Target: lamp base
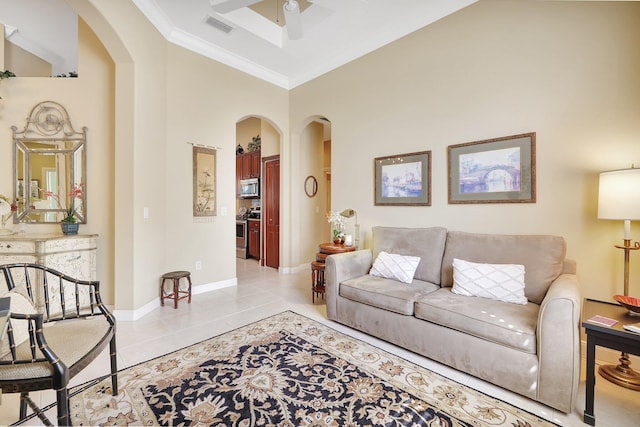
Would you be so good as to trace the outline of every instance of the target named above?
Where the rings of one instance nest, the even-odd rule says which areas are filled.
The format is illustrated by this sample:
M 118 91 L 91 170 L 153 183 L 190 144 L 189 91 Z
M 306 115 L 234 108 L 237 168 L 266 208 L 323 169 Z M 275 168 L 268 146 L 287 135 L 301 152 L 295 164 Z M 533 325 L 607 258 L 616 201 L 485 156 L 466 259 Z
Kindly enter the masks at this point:
M 631 390 L 640 391 L 640 374 L 631 368 L 629 358 L 627 353 L 622 353 L 620 359 L 620 364 L 616 366 L 614 365 L 604 365 L 599 368 L 598 372 L 603 378 L 615 384 Z

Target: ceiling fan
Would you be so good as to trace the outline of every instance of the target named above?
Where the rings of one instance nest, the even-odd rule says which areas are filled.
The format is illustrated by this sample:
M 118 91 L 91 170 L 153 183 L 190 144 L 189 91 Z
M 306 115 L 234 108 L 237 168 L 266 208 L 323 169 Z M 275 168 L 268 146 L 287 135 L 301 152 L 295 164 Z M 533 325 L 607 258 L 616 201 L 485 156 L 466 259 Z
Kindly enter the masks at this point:
M 285 0 L 283 7 L 284 16 L 286 25 L 287 35 L 290 40 L 297 40 L 302 38 L 304 34 L 301 21 L 300 6 L 296 0 Z M 229 12 L 261 2 L 262 0 L 210 0 L 212 6 L 215 11 L 221 14 L 229 13 Z

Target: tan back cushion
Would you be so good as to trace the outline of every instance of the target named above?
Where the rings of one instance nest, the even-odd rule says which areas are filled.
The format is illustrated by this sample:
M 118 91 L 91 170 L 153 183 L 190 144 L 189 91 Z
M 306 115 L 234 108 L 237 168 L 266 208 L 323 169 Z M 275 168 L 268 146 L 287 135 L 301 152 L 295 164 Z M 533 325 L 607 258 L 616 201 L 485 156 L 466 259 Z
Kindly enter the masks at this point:
M 506 264 L 521 264 L 525 266 L 525 295 L 529 301 L 540 304 L 552 282 L 561 274 L 566 253 L 566 243 L 563 237 L 546 235 L 513 235 L 479 234 L 456 231 L 448 231 L 442 266 L 442 286 L 453 286 L 453 258 L 479 263 Z
M 447 233 L 446 229 L 442 227 L 420 228 L 380 227 L 372 227 L 372 251 L 374 261 L 381 251 L 393 254 L 416 256 L 420 258 L 420 262 L 413 278 L 439 285 L 441 281 L 441 271 L 442 259 Z

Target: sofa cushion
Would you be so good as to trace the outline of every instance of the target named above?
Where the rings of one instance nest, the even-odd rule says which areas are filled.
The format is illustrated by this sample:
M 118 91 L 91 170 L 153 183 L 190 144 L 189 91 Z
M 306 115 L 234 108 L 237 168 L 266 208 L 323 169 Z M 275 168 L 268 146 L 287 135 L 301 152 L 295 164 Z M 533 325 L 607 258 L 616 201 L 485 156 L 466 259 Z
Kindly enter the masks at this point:
M 524 293 L 525 282 L 524 284 L 525 270 L 523 265 L 509 264 L 496 264 L 474 263 L 454 258 L 453 263 L 453 282 L 452 292 L 460 295 L 471 296 L 493 299 L 511 303 L 522 304 L 528 303 Z
M 463 259 L 469 261 L 479 263 L 510 264 L 520 264 L 525 266 L 526 275 L 525 280 L 525 294 L 528 300 L 540 305 L 551 283 L 560 275 L 565 257 L 566 247 L 565 241 L 561 236 L 538 235 L 509 235 L 479 234 L 456 231 L 448 231 L 446 245 L 442 262 L 442 286 L 453 286 L 453 258 Z
M 392 254 L 382 251 L 378 255 L 370 271 L 370 275 L 396 280 L 405 283 L 411 283 L 414 277 L 416 269 L 420 261 L 420 257 L 402 255 L 396 254 Z
M 366 275 L 360 277 L 342 282 L 339 287 L 339 295 L 348 299 L 401 314 L 408 315 L 414 315 L 414 304 L 417 299 L 440 288 L 438 285 L 418 280 L 414 280 L 411 284 L 404 284 L 394 280 L 370 275 Z
M 440 285 L 441 281 L 441 272 L 442 260 L 447 234 L 446 229 L 442 227 L 420 228 L 385 227 L 372 227 L 372 252 L 374 260 L 381 251 L 395 254 L 415 256 L 420 257 L 420 262 L 416 270 L 415 279 Z
M 420 298 L 416 302 L 415 317 L 446 327 L 451 328 L 493 342 L 532 354 L 536 354 L 536 328 L 539 308 L 538 304 L 517 305 L 495 300 L 458 295 L 451 292 L 451 288 L 443 288 Z

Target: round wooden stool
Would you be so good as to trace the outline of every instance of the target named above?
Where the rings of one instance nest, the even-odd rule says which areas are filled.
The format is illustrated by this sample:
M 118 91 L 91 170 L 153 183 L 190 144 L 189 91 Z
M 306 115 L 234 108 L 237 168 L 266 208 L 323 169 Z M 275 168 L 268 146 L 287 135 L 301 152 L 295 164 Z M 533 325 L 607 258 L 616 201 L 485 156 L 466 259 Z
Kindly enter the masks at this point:
M 191 303 L 192 288 L 192 284 L 189 271 L 174 271 L 161 275 L 162 279 L 160 288 L 161 300 L 161 306 L 164 306 L 164 299 L 166 298 L 174 300 L 174 308 L 177 308 L 179 299 L 180 300 L 188 298 L 188 303 Z M 173 293 L 165 293 L 165 289 L 164 285 L 166 280 L 171 280 L 173 283 Z M 188 282 L 188 290 L 181 290 L 179 286 L 181 278 L 186 278 Z
M 315 299 L 316 295 L 324 299 L 325 289 L 325 282 L 324 278 L 325 264 L 322 262 L 314 261 L 311 263 L 312 285 L 312 302 L 315 303 Z

